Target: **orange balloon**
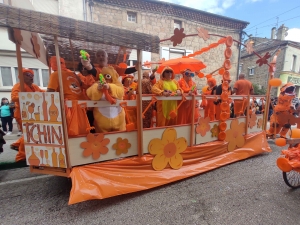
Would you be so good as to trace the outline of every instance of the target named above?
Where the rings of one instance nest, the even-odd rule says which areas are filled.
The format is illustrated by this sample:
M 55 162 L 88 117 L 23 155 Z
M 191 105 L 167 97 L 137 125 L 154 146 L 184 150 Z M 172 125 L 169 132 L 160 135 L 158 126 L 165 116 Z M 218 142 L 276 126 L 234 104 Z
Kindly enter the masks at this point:
M 232 51 L 230 47 L 227 47 L 224 53 L 226 59 L 229 59 L 232 55 Z
M 223 121 L 227 120 L 229 118 L 230 114 L 225 112 L 222 112 L 220 115 L 220 119 Z
M 226 137 L 226 133 L 222 131 L 222 133 L 221 131 L 218 135 L 218 140 L 223 141 L 224 141 Z
M 212 74 L 209 74 L 207 75 L 206 76 L 207 79 L 212 78 Z
M 291 134 L 291 138 L 300 138 L 300 129 L 294 128 L 296 129 L 292 129 Z
M 201 72 L 199 72 L 198 75 L 199 78 L 203 78 L 204 76 L 205 75 Z
M 228 93 L 227 92 L 223 92 L 221 95 L 221 100 L 223 101 L 227 101 L 228 99 Z
M 229 71 L 226 70 L 223 75 L 223 79 L 224 81 L 229 80 L 230 80 L 230 75 Z
M 281 85 L 282 83 L 282 81 L 278 78 L 274 78 L 270 80 L 269 81 L 269 85 L 275 87 L 277 87 Z
M 223 67 L 227 70 L 231 69 L 231 63 L 229 59 L 226 59 L 224 62 Z
M 226 102 L 222 102 L 220 106 L 220 109 L 223 111 L 228 111 L 229 109 L 229 104 Z
M 276 145 L 281 147 L 286 145 L 286 139 L 284 138 L 277 138 L 275 141 L 275 143 Z
M 222 89 L 223 91 L 227 91 L 229 86 L 228 82 L 226 81 L 225 80 L 222 84 Z
M 227 36 L 226 39 L 226 43 L 225 43 L 227 47 L 231 47 L 233 43 L 233 39 L 232 36 Z

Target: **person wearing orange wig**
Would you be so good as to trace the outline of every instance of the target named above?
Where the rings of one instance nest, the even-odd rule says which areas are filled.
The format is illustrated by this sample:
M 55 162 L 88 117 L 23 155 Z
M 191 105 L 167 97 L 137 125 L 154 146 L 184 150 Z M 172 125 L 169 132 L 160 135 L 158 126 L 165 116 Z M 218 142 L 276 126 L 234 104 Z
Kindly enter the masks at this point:
M 28 69 L 23 69 L 22 72 L 23 72 L 24 84 L 24 92 L 44 92 L 43 90 L 39 88 L 39 86 L 33 83 L 34 79 L 34 73 L 32 70 Z M 22 129 L 22 124 L 20 107 L 19 98 L 19 92 L 21 92 L 21 87 L 20 83 L 16 83 L 13 87 L 12 89 L 11 96 L 12 101 L 15 102 L 15 108 L 14 117 L 19 125 Z M 18 154 L 16 156 L 16 161 L 21 161 L 26 159 L 24 143 L 24 139 L 22 136 L 21 138 L 11 145 L 11 149 L 18 150 Z
M 172 68 L 168 67 L 165 67 L 162 72 L 161 75 L 162 79 L 156 82 L 156 83 L 152 88 L 152 93 L 157 95 L 166 97 L 174 95 L 181 95 L 182 91 L 179 85 L 176 80 L 174 80 L 175 75 Z M 177 125 L 177 117 L 173 118 L 170 117 L 170 115 L 171 111 L 175 111 L 177 114 L 177 101 L 175 100 L 163 100 L 161 101 L 157 101 L 157 127 Z
M 196 84 L 192 79 L 193 76 L 194 78 L 195 73 L 188 69 L 187 69 L 183 71 L 182 72 L 183 77 L 178 81 L 178 83 L 183 92 L 189 95 L 197 94 Z M 184 101 L 178 110 L 177 123 L 180 124 L 187 124 L 192 122 L 193 115 L 192 114 L 192 105 L 193 107 L 192 101 Z M 195 121 L 197 121 L 199 116 L 199 112 L 196 108 L 195 111 Z M 196 103 L 196 107 L 197 109 L 197 101 Z
M 212 99 L 207 99 L 207 104 L 206 106 L 202 105 L 202 106 L 205 110 L 204 112 L 205 118 L 208 117 L 210 118 L 210 121 L 214 121 L 215 119 L 215 107 L 214 100 Z M 209 78 L 208 77 L 207 82 L 208 87 L 206 91 L 206 92 L 203 93 L 203 95 L 213 95 L 214 91 L 216 88 L 217 87 L 215 78 L 211 78 L 213 77 Z

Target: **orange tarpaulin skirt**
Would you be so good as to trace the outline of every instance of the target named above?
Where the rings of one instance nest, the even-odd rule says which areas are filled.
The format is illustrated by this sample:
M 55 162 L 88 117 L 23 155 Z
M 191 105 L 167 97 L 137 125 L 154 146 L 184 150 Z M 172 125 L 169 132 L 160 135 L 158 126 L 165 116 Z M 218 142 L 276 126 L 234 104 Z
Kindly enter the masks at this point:
M 267 142 L 265 132 L 260 132 L 247 135 L 245 144 L 243 148 L 239 148 L 231 152 L 227 152 L 227 142 L 216 141 L 196 146 L 192 148 L 188 147 L 182 154 L 184 160 L 181 168 L 177 170 L 172 169 L 168 167 L 161 171 L 157 171 L 153 170 L 151 164 L 154 156 L 148 154 L 141 157 L 133 157 L 82 166 L 73 168 L 70 175 L 72 179 L 72 189 L 70 195 L 69 204 L 73 204 L 88 200 L 97 199 L 102 199 L 114 196 L 145 190 L 162 185 L 176 181 L 208 171 L 241 160 L 266 152 L 270 152 L 271 150 Z

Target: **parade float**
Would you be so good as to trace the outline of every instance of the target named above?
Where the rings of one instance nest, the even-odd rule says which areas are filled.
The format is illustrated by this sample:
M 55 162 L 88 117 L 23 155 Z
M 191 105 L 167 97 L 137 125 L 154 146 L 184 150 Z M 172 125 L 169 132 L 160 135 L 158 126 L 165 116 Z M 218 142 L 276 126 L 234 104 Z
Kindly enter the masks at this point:
M 56 55 L 60 86 L 60 92 L 23 92 L 19 94 L 26 155 L 26 160 L 31 172 L 68 177 L 72 178 L 72 187 L 69 202 L 71 204 L 93 199 L 101 199 L 128 193 L 145 190 L 193 176 L 260 154 L 271 151 L 266 138 L 266 129 L 270 87 L 267 96 L 244 96 L 228 95 L 228 80 L 235 74 L 230 74 L 232 50 L 233 43 L 244 45 L 230 36 L 225 37 L 210 33 L 202 27 L 194 34 L 185 34 L 183 29 L 176 29 L 171 39 L 161 40 L 155 36 L 90 23 L 33 11 L 0 5 L 0 26 L 8 28 L 11 38 L 16 44 L 19 72 L 20 76 L 22 72 L 22 63 L 20 49 L 26 39 L 31 40 L 36 59 Z M 132 48 L 137 50 L 139 67 L 138 74 L 138 86 L 139 90 L 136 100 L 116 101 L 115 105 L 126 107 L 133 106 L 137 108 L 137 130 L 127 123 L 126 131 L 91 134 L 88 129 L 80 130 L 76 124 L 87 123 L 84 108 L 91 107 L 112 107 L 110 101 L 70 101 L 64 99 L 61 72 L 60 56 L 71 61 L 70 70 L 75 58 L 79 58 L 80 49 L 84 49 L 92 56 L 99 49 L 107 50 L 110 63 L 117 64 L 125 61 Z M 190 36 L 198 36 L 206 41 L 214 35 L 220 39 L 179 60 L 174 64 L 173 60 L 159 62 L 159 66 L 169 66 L 179 70 L 188 65 L 191 70 L 195 69 L 199 78 L 207 78 L 213 76 L 223 76 L 222 95 L 188 95 L 164 97 L 141 94 L 141 50 L 159 54 L 160 41 L 172 41 L 174 46 Z M 205 101 L 211 99 L 220 101 L 220 119 L 212 121 L 208 118 L 200 117 L 197 122 L 166 127 L 143 128 L 143 118 L 142 101 L 148 101 L 152 103 L 161 100 L 191 101 L 193 108 L 193 118 L 196 101 Z M 216 74 L 205 74 L 200 71 L 208 62 L 198 60 L 195 64 L 191 62 L 203 53 L 219 47 L 224 48 L 224 57 Z M 276 65 L 276 57 L 269 64 L 270 55 L 261 56 L 255 53 L 258 57 L 257 63 L 270 71 L 270 85 L 276 86 L 281 85 L 276 81 L 272 80 Z M 229 102 L 239 100 L 247 105 L 246 116 L 230 118 Z M 265 114 L 253 114 L 250 102 L 256 98 L 266 99 Z M 42 44 L 25 37 L 36 35 L 41 34 Z M 245 46 L 249 53 L 253 52 L 252 43 L 248 42 Z M 45 56 L 41 56 L 40 49 L 46 46 Z M 142 62 L 147 66 L 158 62 Z M 176 117 L 176 111 L 169 116 Z

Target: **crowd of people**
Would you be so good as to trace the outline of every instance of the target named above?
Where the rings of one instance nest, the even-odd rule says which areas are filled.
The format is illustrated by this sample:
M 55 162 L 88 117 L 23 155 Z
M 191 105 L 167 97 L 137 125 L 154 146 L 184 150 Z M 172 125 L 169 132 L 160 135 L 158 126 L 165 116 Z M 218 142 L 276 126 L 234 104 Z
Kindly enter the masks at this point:
M 122 107 L 118 104 L 114 104 L 115 100 L 135 100 L 139 90 L 138 84 L 133 75 L 138 69 L 137 67 L 125 68 L 107 65 L 108 56 L 105 51 L 101 50 L 96 52 L 94 64 L 89 60 L 81 59 L 78 65 L 79 75 L 66 68 L 65 61 L 61 57 L 61 69 L 64 98 L 70 100 L 102 100 L 111 102 L 110 107 L 96 107 L 87 109 L 87 117 L 91 127 L 96 128 L 90 132 L 102 133 L 100 132 L 125 131 L 128 124 L 132 125 L 133 129 L 137 129 L 137 106 L 131 106 Z M 196 83 L 191 79 L 195 76 L 195 72 L 187 68 L 181 71 L 182 78 L 178 82 L 175 78 L 175 73 L 171 67 L 165 67 L 160 74 L 160 79 L 156 81 L 156 69 L 144 72 L 141 82 L 141 89 L 143 95 L 154 95 L 167 97 L 163 100 L 159 100 L 154 103 L 150 100 L 144 101 L 142 106 L 143 114 L 143 128 L 160 127 L 193 123 L 192 118 L 196 123 L 200 115 L 200 107 L 204 108 L 204 116 L 209 117 L 211 121 L 220 119 L 220 101 L 213 98 L 207 98 L 206 103 L 197 101 L 194 103 L 190 100 L 165 100 L 170 96 L 191 96 L 198 93 Z M 11 100 L 15 103 L 14 107 L 10 105 L 7 99 L 2 99 L 1 108 L 1 116 L 4 132 L 8 133 L 12 131 L 11 120 L 13 114 L 18 124 L 21 128 L 21 118 L 18 93 L 21 91 L 19 82 L 12 89 Z M 229 94 L 243 95 L 253 94 L 253 87 L 250 81 L 246 80 L 244 74 L 239 74 L 239 81 L 236 81 L 232 89 L 228 84 L 228 90 Z M 49 80 L 46 92 L 60 92 L 58 74 L 58 69 L 56 63 L 56 57 L 52 57 L 50 61 L 52 73 Z M 25 92 L 45 92 L 33 83 L 34 74 L 32 70 L 28 69 L 23 69 L 24 83 L 24 88 Z M 207 88 L 203 91 L 202 95 L 221 95 L 223 90 L 222 85 L 222 81 L 218 86 L 215 78 L 211 77 L 207 80 Z M 231 116 L 234 117 L 243 115 L 247 105 L 245 99 L 236 99 L 231 104 Z M 22 138 L 11 146 L 18 150 L 24 141 Z M 25 158 L 25 153 L 21 151 L 17 156 L 17 161 Z M 100 73 L 103 77 L 103 80 L 99 80 Z M 5 125 L 8 124 L 8 131 Z M 259 112 L 259 106 L 257 112 Z

